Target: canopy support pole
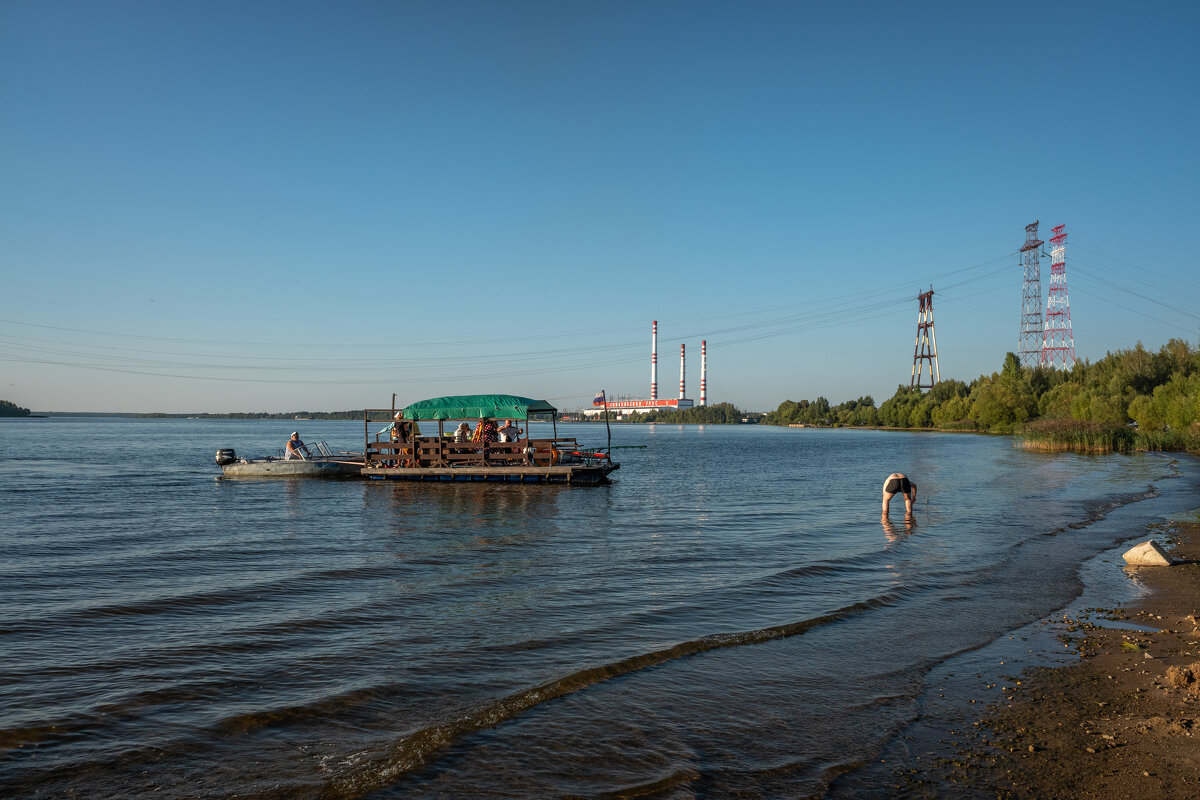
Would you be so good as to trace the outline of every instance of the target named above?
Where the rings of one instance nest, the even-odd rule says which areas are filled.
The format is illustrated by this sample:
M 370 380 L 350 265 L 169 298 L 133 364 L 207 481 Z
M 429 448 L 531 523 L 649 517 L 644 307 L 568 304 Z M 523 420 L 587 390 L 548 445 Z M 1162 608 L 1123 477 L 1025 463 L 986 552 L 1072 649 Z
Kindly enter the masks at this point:
M 604 414 L 606 426 L 607 438 L 606 453 L 611 450 L 611 428 L 609 422 L 607 403 L 607 393 L 605 389 L 604 394 Z

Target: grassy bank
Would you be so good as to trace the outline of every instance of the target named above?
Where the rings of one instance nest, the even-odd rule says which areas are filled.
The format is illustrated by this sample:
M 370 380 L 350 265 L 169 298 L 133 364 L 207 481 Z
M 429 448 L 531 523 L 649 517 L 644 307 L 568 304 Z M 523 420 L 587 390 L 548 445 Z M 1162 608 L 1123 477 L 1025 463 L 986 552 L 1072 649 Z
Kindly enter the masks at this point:
M 1200 426 L 1194 425 L 1186 431 L 1159 430 L 1143 431 L 1135 427 L 1106 425 L 1100 423 L 1068 419 L 1042 419 L 1019 427 L 1014 431 L 1019 445 L 1025 449 L 1052 452 L 1109 453 L 1114 452 L 1130 452 L 1135 450 L 1200 452 Z

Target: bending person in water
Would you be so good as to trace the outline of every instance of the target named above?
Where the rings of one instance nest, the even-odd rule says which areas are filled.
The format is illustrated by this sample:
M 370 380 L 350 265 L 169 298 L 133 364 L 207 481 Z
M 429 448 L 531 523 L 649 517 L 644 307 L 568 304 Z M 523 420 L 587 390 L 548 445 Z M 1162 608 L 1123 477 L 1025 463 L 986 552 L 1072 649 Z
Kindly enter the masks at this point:
M 906 516 L 911 516 L 916 495 L 916 486 L 904 473 L 892 473 L 885 481 L 883 486 L 882 507 L 882 515 L 887 518 L 891 498 L 898 493 L 903 496 L 906 508 Z

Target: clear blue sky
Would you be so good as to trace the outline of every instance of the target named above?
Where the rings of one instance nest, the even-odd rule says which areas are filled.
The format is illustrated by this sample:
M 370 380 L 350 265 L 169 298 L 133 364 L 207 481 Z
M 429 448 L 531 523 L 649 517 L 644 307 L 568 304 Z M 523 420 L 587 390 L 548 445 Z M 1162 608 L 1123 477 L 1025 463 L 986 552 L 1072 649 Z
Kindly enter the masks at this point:
M 660 388 L 676 392 L 679 343 L 687 343 L 689 395 L 698 395 L 700 339 L 709 341 L 709 399 L 765 411 L 788 398 L 885 399 L 910 378 L 919 292 L 933 287 L 941 376 L 967 380 L 997 370 L 1019 336 L 1024 225 L 1068 225 L 1067 275 L 1078 355 L 1095 360 L 1109 350 L 1200 335 L 1200 3 L 612 2 L 78 2 L 6 0 L 0 7 L 0 397 L 34 409 L 165 412 L 377 408 L 443 394 L 497 391 L 551 398 L 565 408 L 588 401 L 594 391 L 647 394 L 650 320 L 660 320 Z

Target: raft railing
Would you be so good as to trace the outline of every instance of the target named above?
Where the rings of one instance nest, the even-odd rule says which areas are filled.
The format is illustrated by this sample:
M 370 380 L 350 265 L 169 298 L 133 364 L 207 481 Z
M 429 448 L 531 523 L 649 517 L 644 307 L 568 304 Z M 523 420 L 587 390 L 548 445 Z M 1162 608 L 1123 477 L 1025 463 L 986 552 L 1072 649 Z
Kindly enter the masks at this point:
M 472 466 L 477 467 L 557 466 L 560 462 L 584 464 L 592 463 L 589 457 L 596 454 L 582 453 L 574 437 L 559 437 L 523 439 L 513 442 L 455 442 L 452 435 L 445 431 L 445 421 L 437 420 L 438 435 L 418 435 L 409 439 L 392 441 L 390 427 L 372 434 L 370 427 L 382 423 L 393 423 L 394 415 L 386 409 L 369 409 L 364 412 L 364 428 L 365 440 L 364 455 L 366 468 L 446 468 Z M 417 422 L 428 425 L 435 421 L 423 420 Z

